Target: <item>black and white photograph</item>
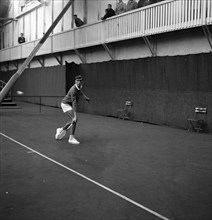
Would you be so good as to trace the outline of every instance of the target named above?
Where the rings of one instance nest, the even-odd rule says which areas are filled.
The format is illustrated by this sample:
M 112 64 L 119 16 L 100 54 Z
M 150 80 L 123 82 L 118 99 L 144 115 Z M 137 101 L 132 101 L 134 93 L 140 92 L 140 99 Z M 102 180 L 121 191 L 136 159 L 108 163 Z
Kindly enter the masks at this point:
M 0 220 L 212 220 L 212 0 L 0 0 Z

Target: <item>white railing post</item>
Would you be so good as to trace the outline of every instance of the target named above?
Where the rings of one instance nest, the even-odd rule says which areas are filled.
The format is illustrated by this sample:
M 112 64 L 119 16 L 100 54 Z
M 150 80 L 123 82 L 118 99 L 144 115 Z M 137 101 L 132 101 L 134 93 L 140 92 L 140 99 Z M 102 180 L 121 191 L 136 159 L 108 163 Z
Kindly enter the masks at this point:
M 104 24 L 102 21 L 100 27 L 101 28 L 100 35 L 101 40 L 101 44 L 103 44 L 105 42 L 105 38 L 104 33 L 105 33 L 104 28 Z
M 48 40 L 49 38 L 50 40 L 50 50 L 52 54 L 54 50 L 54 40 L 52 36 L 49 36 Z
M 174 5 L 169 3 L 169 8 L 168 6 L 169 10 L 168 8 L 169 12 L 168 17 L 169 17 L 168 22 L 168 26 L 169 30 L 172 30 L 172 5 Z
M 202 6 L 202 18 L 201 21 L 202 19 L 202 24 L 205 25 L 206 21 L 206 0 L 202 1 L 201 0 Z
M 20 52 L 20 58 L 22 59 L 23 58 L 23 54 L 22 49 L 23 51 L 22 45 L 20 45 L 20 49 L 21 47 Z
M 188 2 L 186 1 L 184 1 L 184 13 L 185 11 L 184 16 L 184 21 L 185 27 L 187 27 L 188 15 Z
M 74 45 L 75 46 L 73 46 L 75 51 L 76 47 L 76 32 L 74 28 L 73 32 L 74 32 L 73 36 L 74 40 L 73 39 Z
M 188 12 L 187 17 L 187 27 L 191 26 L 190 25 L 190 19 L 191 9 L 190 4 L 191 6 L 191 0 L 189 0 L 186 2 L 187 6 L 187 14 Z
M 212 2 L 209 0 L 207 0 L 206 5 L 206 22 L 208 23 L 212 22 Z

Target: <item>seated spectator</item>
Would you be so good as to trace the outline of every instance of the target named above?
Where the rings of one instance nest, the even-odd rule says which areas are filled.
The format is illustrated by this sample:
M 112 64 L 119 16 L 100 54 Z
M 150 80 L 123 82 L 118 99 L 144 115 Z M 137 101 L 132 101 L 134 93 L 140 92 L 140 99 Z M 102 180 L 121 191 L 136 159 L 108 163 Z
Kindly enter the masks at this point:
M 132 10 L 137 9 L 137 2 L 134 0 L 128 0 L 127 5 L 127 11 L 128 11 Z
M 85 24 L 80 18 L 78 18 L 76 14 L 72 17 L 74 18 L 76 27 L 79 27 Z
M 139 0 L 137 8 L 143 7 L 148 5 L 156 3 L 158 0 Z
M 115 11 L 116 15 L 122 14 L 122 13 L 126 12 L 126 5 L 122 0 L 118 0 L 120 1 L 116 4 L 116 8 Z
M 140 8 L 145 6 L 145 4 L 146 0 L 139 0 L 137 6 L 137 8 Z
M 18 43 L 21 44 L 25 42 L 25 38 L 23 33 L 22 32 L 20 37 L 18 37 Z
M 102 18 L 101 16 L 101 19 L 104 20 L 115 15 L 115 11 L 112 9 L 112 5 L 110 4 L 108 4 L 108 8 L 106 9 L 105 10 L 105 14 Z

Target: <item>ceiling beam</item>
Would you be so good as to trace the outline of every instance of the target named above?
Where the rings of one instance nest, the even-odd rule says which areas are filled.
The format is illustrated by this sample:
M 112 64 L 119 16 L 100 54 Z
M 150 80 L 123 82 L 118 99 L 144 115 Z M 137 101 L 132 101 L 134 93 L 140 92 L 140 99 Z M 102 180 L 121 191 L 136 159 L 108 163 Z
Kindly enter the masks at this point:
M 84 57 L 82 54 L 78 51 L 80 50 L 75 49 L 74 50 L 76 54 L 80 59 L 82 63 L 86 63 L 85 55 Z
M 53 55 L 60 65 L 64 64 L 63 63 L 63 58 L 62 53 L 60 53 L 57 55 L 58 54 Z
M 16 67 L 16 71 L 18 68 L 18 61 L 12 61 L 12 64 Z
M 104 48 L 107 52 L 112 60 L 116 59 L 115 58 L 114 54 L 107 44 L 106 43 L 102 43 L 102 44 Z
M 143 38 L 150 51 L 152 55 L 152 56 L 156 56 L 157 54 L 156 47 L 153 41 L 152 43 L 150 40 L 150 37 L 143 36 Z
M 37 58 L 37 59 L 41 66 L 42 67 L 44 67 L 44 61 L 45 59 L 44 58 L 46 57 L 42 56 L 40 57 Z
M 203 25 L 205 26 L 202 26 L 204 33 L 207 39 L 211 49 L 211 53 L 212 51 L 212 35 L 207 25 Z

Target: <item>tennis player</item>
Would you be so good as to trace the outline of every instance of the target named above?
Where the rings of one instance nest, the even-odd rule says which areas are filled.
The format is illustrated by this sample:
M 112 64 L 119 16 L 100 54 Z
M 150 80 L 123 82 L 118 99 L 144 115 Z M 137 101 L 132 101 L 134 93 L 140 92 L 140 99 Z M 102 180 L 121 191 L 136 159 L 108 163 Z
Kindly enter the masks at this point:
M 61 128 L 57 128 L 56 132 L 55 139 L 60 140 L 65 136 L 67 130 L 71 128 L 71 133 L 68 142 L 71 144 L 79 144 L 80 142 L 76 140 L 76 139 L 74 136 L 76 128 L 77 120 L 78 120 L 77 115 L 78 99 L 79 101 L 80 96 L 83 96 L 88 103 L 90 100 L 82 91 L 83 84 L 83 80 L 81 75 L 79 75 L 75 77 L 75 83 L 70 89 L 67 94 L 63 99 L 61 103 L 61 107 L 64 113 L 68 115 L 70 119 L 70 120 L 66 125 Z

